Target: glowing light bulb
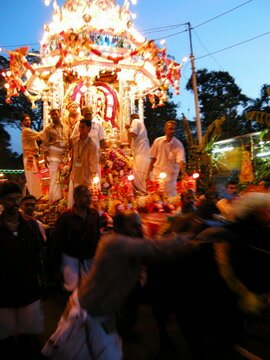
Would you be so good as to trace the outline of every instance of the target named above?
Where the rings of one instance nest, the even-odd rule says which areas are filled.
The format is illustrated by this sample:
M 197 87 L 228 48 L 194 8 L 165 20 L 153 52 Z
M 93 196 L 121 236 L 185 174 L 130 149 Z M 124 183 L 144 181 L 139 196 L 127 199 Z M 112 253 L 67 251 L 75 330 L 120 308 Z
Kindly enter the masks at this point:
M 127 179 L 130 181 L 134 180 L 134 176 L 135 175 L 131 174 L 127 176 Z
M 51 1 L 52 0 L 45 0 L 44 2 L 46 6 L 49 6 Z
M 183 63 L 185 63 L 190 59 L 188 57 L 184 57 L 182 60 Z
M 93 179 L 93 184 L 97 185 L 100 181 L 100 178 L 97 176 L 96 175 Z
M 167 42 L 166 41 L 165 39 L 161 39 L 160 42 L 161 45 L 163 45 Z
M 132 5 L 136 5 L 137 4 L 137 0 L 131 0 Z
M 134 21 L 137 17 L 138 16 L 134 13 L 131 13 L 131 17 Z
M 195 174 L 194 172 L 192 176 L 195 180 L 196 179 L 200 177 L 199 173 L 195 172 Z
M 159 175 L 159 179 L 165 179 L 167 176 L 168 175 L 164 172 L 161 172 Z

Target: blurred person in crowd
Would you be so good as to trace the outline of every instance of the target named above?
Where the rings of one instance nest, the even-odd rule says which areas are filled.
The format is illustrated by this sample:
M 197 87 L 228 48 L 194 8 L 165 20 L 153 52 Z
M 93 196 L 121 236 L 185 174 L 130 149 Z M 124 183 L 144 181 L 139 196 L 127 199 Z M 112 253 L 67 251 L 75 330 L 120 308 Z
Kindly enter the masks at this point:
M 167 250 L 180 247 L 184 249 L 188 248 L 188 237 L 184 235 L 180 237 L 176 235 L 157 240 L 143 239 L 141 220 L 137 212 L 131 211 L 125 211 L 117 214 L 114 218 L 114 231 L 101 238 L 98 245 L 92 268 L 77 290 L 71 296 L 67 307 L 59 323 L 56 331 L 48 341 L 42 351 L 45 356 L 62 356 L 67 360 L 75 356 L 76 358 L 89 359 L 118 360 L 122 359 L 122 348 L 120 339 L 117 333 L 114 314 L 121 309 L 126 299 L 139 282 L 142 267 L 142 263 L 145 258 L 156 259 L 162 259 Z M 73 338 L 69 338 L 68 343 L 62 343 L 63 335 L 77 324 L 81 324 L 79 329 L 83 329 L 83 334 L 74 333 Z M 71 354 L 70 349 L 77 352 Z
M 132 146 L 133 164 L 132 168 L 134 177 L 134 184 L 136 189 L 142 194 L 146 194 L 146 180 L 147 172 L 149 167 L 150 159 L 150 149 L 148 137 L 146 128 L 143 122 L 140 118 L 138 114 L 131 114 L 130 119 L 130 124 L 127 124 L 126 127 L 128 134 L 129 139 L 131 142 Z
M 26 215 L 19 211 L 19 207 L 21 203 L 21 187 L 16 183 L 11 181 L 7 181 L 0 184 L 0 202 L 4 209 L 0 217 L 0 231 L 1 235 L 0 246 L 0 277 L 1 285 L 0 308 L 0 355 L 1 359 L 25 358 L 30 359 L 38 359 L 39 347 L 39 342 L 37 336 L 44 331 L 43 314 L 40 301 L 42 293 L 41 283 L 42 279 L 42 271 L 41 254 L 43 242 L 43 238 L 36 220 Z
M 183 145 L 175 136 L 177 128 L 177 124 L 174 120 L 170 120 L 165 123 L 165 136 L 160 137 L 156 139 L 152 145 L 150 152 L 151 159 L 147 175 L 147 179 L 150 178 L 151 172 L 153 172 L 152 176 L 154 180 L 160 179 L 159 178 L 160 173 L 166 173 L 166 176 L 164 180 L 165 191 L 168 196 L 176 196 L 177 192 L 176 185 L 179 172 L 185 177 L 186 173 L 185 151 Z
M 32 129 L 31 128 L 31 120 L 29 114 L 23 114 L 20 121 L 22 126 L 21 137 L 22 146 L 23 154 L 23 161 L 27 188 L 30 194 L 38 198 L 42 196 L 41 180 L 41 176 L 39 172 L 39 147 L 37 141 L 42 141 L 42 132 L 38 132 Z
M 238 192 L 238 182 L 234 180 L 228 180 L 226 183 L 226 187 L 225 191 L 226 191 L 225 197 L 216 202 L 216 205 L 219 210 L 221 214 L 226 220 L 230 220 L 230 218 L 232 211 L 233 203 L 236 198 L 237 198 Z
M 251 316 L 258 319 L 267 308 L 266 298 L 270 290 L 269 280 L 270 276 L 270 195 L 263 193 L 247 193 L 235 200 L 231 215 L 231 221 L 224 223 L 222 227 L 209 227 L 200 232 L 190 244 L 194 247 L 178 261 L 162 264 L 160 268 L 148 273 L 148 285 L 152 290 L 152 300 L 159 310 L 168 309 L 175 313 L 177 321 L 186 340 L 193 360 L 235 360 L 239 358 L 242 348 L 244 332 L 243 325 L 247 318 Z M 162 336 L 165 337 L 163 328 Z

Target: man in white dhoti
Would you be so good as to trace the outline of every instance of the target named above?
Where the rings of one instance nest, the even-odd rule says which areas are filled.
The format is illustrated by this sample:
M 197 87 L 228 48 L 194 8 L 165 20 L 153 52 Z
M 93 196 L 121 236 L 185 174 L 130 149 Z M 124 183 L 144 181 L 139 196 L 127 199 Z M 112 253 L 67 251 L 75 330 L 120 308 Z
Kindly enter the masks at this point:
M 153 180 L 158 180 L 160 173 L 166 173 L 166 177 L 164 180 L 164 185 L 165 191 L 168 196 L 177 196 L 177 191 L 176 187 L 179 171 L 181 171 L 182 176 L 186 176 L 185 157 L 185 151 L 182 143 L 175 137 L 176 129 L 177 129 L 176 122 L 172 120 L 168 120 L 165 125 L 165 136 L 159 137 L 155 140 L 151 148 L 150 153 L 151 159 L 148 171 L 147 179 L 152 171 Z
M 66 131 L 61 122 L 61 114 L 59 109 L 52 109 L 50 112 L 50 116 L 53 122 L 47 126 L 43 131 L 42 141 L 43 149 L 44 153 L 45 165 L 49 167 L 50 173 L 49 201 L 51 203 L 52 203 L 63 198 L 63 185 L 61 181 L 59 168 L 62 161 L 63 157 L 67 155 L 68 145 L 68 136 Z
M 149 167 L 150 159 L 150 149 L 148 137 L 146 128 L 144 124 L 140 119 L 138 114 L 132 114 L 130 117 L 130 125 L 126 124 L 126 128 L 128 132 L 128 137 L 132 144 L 133 166 L 134 183 L 135 187 L 138 192 L 146 193 L 146 180 L 147 172 Z
M 23 114 L 20 121 L 22 127 L 21 136 L 23 155 L 23 159 L 24 169 L 26 180 L 26 185 L 29 193 L 39 199 L 42 195 L 41 180 L 41 176 L 38 169 L 38 162 L 39 148 L 37 142 L 38 140 L 42 140 L 42 133 L 31 129 L 31 120 L 29 114 Z

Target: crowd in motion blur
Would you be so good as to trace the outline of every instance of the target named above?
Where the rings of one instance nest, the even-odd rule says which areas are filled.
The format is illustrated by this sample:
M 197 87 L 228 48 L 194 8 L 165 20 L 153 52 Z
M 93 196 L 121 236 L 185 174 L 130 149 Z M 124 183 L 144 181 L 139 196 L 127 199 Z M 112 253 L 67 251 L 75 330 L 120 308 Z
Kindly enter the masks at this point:
M 136 211 L 119 209 L 110 227 L 102 227 L 100 215 L 91 205 L 91 194 L 87 186 L 82 185 L 75 187 L 73 195 L 74 206 L 60 214 L 53 227 L 45 230 L 35 217 L 35 196 L 28 196 L 22 200 L 20 186 L 11 180 L 0 183 L 0 200 L 3 208 L 0 218 L 0 272 L 1 286 L 0 309 L 0 349 L 1 359 L 21 358 L 36 359 L 120 360 L 125 357 L 122 344 L 126 334 L 134 329 L 142 300 L 152 308 L 159 335 L 160 347 L 164 354 L 171 349 L 171 339 L 166 327 L 166 315 L 174 314 L 188 347 L 191 360 L 225 360 L 240 359 L 243 322 L 247 316 L 259 317 L 269 306 L 270 281 L 270 192 L 253 192 L 238 194 L 236 182 L 226 183 L 226 195 L 220 199 L 215 189 L 211 187 L 197 200 L 188 192 L 182 195 L 182 208 L 174 214 L 164 214 L 154 235 L 144 217 Z M 42 310 L 42 301 L 48 285 L 48 278 L 53 275 L 54 282 L 59 282 L 61 291 L 66 299 L 66 304 L 55 331 L 41 345 L 40 340 L 44 331 L 44 314 Z

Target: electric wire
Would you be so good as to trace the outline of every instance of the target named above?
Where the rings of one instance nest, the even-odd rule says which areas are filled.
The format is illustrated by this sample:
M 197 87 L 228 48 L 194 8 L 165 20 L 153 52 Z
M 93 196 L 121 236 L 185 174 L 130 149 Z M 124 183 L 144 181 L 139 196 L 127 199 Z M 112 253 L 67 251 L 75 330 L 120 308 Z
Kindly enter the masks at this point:
M 201 45 L 205 50 L 208 54 L 210 57 L 211 55 L 211 57 L 221 69 L 222 70 L 224 71 L 224 68 L 222 66 L 217 60 L 210 52 L 205 46 L 202 42 L 197 33 L 193 28 L 193 33 L 194 33 L 197 39 Z
M 205 24 L 214 20 L 222 16 L 227 14 L 228 13 L 233 11 L 253 1 L 254 0 L 249 0 L 244 3 L 240 4 L 240 5 L 233 8 L 218 15 L 197 25 L 192 28 L 193 29 L 194 29 Z
M 212 52 L 212 53 L 197 57 L 195 57 L 195 60 L 201 59 L 205 57 L 210 56 L 217 53 L 224 51 L 229 49 L 243 44 L 251 41 L 256 39 L 267 35 L 270 34 L 270 31 L 267 32 L 248 39 L 238 43 L 232 45 L 216 51 Z

